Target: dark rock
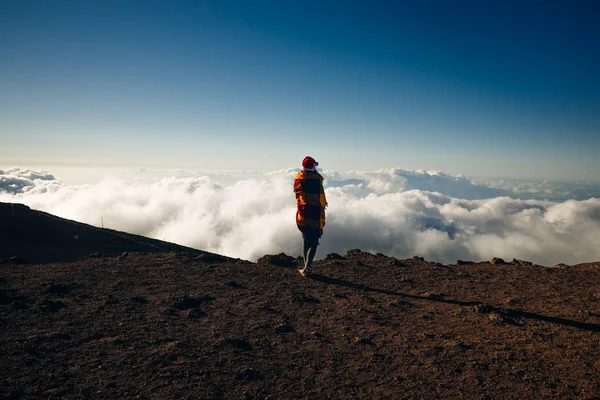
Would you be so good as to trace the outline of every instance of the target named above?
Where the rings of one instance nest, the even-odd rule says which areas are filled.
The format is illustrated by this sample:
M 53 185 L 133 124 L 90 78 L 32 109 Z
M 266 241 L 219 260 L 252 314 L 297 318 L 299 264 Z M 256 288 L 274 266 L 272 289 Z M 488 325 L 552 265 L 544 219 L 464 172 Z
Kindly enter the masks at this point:
M 51 284 L 45 289 L 45 293 L 52 294 L 68 294 L 75 288 L 71 285 L 63 284 Z
M 222 346 L 229 347 L 237 350 L 246 351 L 252 351 L 253 347 L 252 346 L 248 341 L 241 339 L 225 339 L 225 340 L 221 342 Z
M 501 258 L 500 258 L 495 257 L 491 259 L 490 263 L 494 266 L 505 264 L 505 261 Z
M 533 264 L 533 263 L 528 261 L 516 259 L 517 258 L 512 258 L 514 259 L 510 262 L 512 263 L 521 266 L 532 266 Z
M 351 249 L 346 252 L 344 256 L 346 258 L 350 258 L 366 254 L 369 254 L 364 252 L 359 249 Z
M 202 296 L 194 298 L 194 297 L 183 296 L 179 298 L 174 302 L 173 306 L 178 309 L 182 310 L 194 308 L 198 308 L 202 304 L 214 300 L 214 298 L 210 296 Z
M 106 337 L 107 335 L 103 332 L 97 331 L 99 332 L 94 332 L 94 333 L 88 336 L 83 340 L 85 341 L 90 341 L 99 340 Z
M 263 380 L 264 378 L 263 374 L 253 368 L 246 368 L 236 374 L 236 380 L 250 381 Z
M 390 305 L 388 306 L 401 308 L 408 307 L 412 307 L 413 305 L 412 303 L 405 301 L 400 300 L 388 304 Z
M 35 345 L 34 342 L 29 341 L 25 343 L 24 342 L 23 349 L 24 352 L 37 358 L 41 358 L 41 355 Z
M 193 308 L 188 311 L 187 312 L 186 317 L 189 319 L 199 319 L 207 316 L 207 314 L 203 312 L 196 308 Z
M 239 283 L 235 281 L 232 280 L 227 282 L 226 281 L 225 285 L 233 288 L 240 289 L 245 289 L 246 287 Z
M 179 316 L 178 312 L 174 309 L 170 307 L 165 307 L 161 309 L 161 313 L 165 315 L 172 316 Z
M 296 259 L 283 253 L 280 253 L 276 255 L 266 255 L 258 259 L 257 264 L 265 264 L 274 265 L 282 267 L 288 267 L 290 268 L 298 266 L 297 259 Z
M 416 256 L 415 257 L 414 255 L 413 260 L 420 261 L 425 261 L 424 257 Z
M 275 332 L 279 334 L 287 333 L 291 333 L 295 331 L 293 327 L 289 325 L 285 324 L 281 324 L 275 328 Z
M 134 296 L 130 298 L 131 302 L 141 304 L 148 304 L 148 300 L 145 298 L 141 296 Z
M 116 298 L 115 298 L 111 295 L 110 294 L 106 300 L 105 300 L 104 304 L 107 305 L 119 304 L 121 302 Z
M 456 265 L 458 266 L 459 265 L 470 265 L 475 264 L 471 261 L 467 261 L 461 260 L 460 259 L 456 261 Z
M 369 338 L 362 338 L 356 337 L 355 339 L 355 343 L 365 345 L 374 345 L 374 342 Z
M 472 307 L 472 311 L 476 313 L 490 313 L 495 311 L 496 310 L 495 307 L 488 305 L 482 304 L 478 304 Z
M 324 259 L 325 261 L 336 260 L 342 260 L 345 258 L 343 257 L 337 253 L 330 253 L 326 255 Z
M 394 258 L 393 258 L 388 261 L 388 265 L 393 266 L 398 266 L 396 267 L 405 266 L 400 261 Z
M 293 302 L 300 303 L 320 304 L 320 300 L 309 295 L 301 294 L 294 294 L 293 297 Z
M 40 307 L 41 310 L 46 311 L 53 312 L 57 312 L 61 309 L 66 307 L 65 303 L 58 301 L 53 301 L 45 299 L 41 304 Z

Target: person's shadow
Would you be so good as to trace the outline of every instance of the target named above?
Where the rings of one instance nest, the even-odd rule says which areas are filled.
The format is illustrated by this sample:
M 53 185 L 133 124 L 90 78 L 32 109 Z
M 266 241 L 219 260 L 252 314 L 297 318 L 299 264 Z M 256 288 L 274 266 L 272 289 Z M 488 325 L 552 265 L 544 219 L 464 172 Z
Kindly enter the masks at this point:
M 339 279 L 332 278 L 319 274 L 312 274 L 309 278 L 327 284 L 336 285 L 366 292 L 377 293 L 393 296 L 458 305 L 458 306 L 477 307 L 482 313 L 496 313 L 507 318 L 509 322 L 511 318 L 524 318 L 538 320 L 576 328 L 593 332 L 600 332 L 600 324 L 588 323 L 580 322 L 563 318 L 544 315 L 525 311 L 486 305 L 480 302 L 468 302 L 443 298 L 443 296 L 421 296 L 402 293 L 384 289 L 373 288 L 363 285 Z

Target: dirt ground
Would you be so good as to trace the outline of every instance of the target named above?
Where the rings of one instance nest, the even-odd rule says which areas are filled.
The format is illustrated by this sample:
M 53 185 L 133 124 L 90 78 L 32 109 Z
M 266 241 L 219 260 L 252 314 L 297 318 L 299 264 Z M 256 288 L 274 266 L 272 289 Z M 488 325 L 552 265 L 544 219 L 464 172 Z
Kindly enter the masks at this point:
M 521 263 L 462 263 L 446 266 L 419 259 L 398 260 L 355 250 L 341 256 L 333 254 L 316 263 L 314 276 L 303 279 L 296 270 L 295 259 L 282 255 L 266 256 L 256 264 L 208 254 L 176 253 L 132 253 L 114 257 L 87 258 L 73 263 L 37 265 L 6 263 L 0 266 L 0 398 L 99 398 L 356 399 L 476 398 L 481 399 L 596 399 L 600 398 L 600 263 L 553 269 Z

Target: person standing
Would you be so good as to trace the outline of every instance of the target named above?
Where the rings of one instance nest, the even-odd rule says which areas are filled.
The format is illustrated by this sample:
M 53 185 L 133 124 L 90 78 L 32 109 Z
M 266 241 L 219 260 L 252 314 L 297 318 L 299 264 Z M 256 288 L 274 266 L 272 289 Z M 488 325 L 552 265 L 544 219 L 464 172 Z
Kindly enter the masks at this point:
M 307 156 L 302 160 L 302 170 L 296 174 L 294 185 L 294 189 L 297 207 L 296 219 L 297 227 L 301 231 L 303 239 L 303 249 L 304 267 L 298 270 L 302 276 L 307 276 L 313 272 L 312 264 L 325 224 L 325 210 L 327 203 L 323 186 L 323 178 L 316 170 L 318 164 L 313 157 Z

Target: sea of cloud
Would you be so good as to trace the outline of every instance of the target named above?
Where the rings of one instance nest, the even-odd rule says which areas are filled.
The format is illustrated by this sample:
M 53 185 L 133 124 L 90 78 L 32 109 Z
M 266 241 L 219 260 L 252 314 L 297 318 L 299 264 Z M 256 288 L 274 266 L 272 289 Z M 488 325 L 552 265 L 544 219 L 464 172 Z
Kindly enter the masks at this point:
M 333 252 L 341 253 L 354 248 L 404 258 L 419 255 L 429 260 L 449 263 L 458 260 L 484 260 L 495 256 L 510 259 L 514 257 L 549 266 L 561 262 L 569 264 L 600 260 L 600 198 L 594 197 L 555 201 L 547 200 L 577 192 L 577 187 L 566 188 L 562 183 L 554 193 L 550 182 L 540 182 L 537 187 L 545 189 L 537 194 L 533 186 L 522 187 L 505 181 L 492 185 L 434 171 L 389 169 L 375 171 L 323 172 L 328 200 L 327 223 L 317 257 Z M 265 254 L 284 252 L 293 255 L 300 254 L 301 244 L 300 235 L 295 225 L 295 203 L 292 184 L 296 169 L 264 173 L 253 171 L 223 172 L 198 172 L 138 170 L 126 176 L 111 176 L 94 185 L 66 185 L 50 173 L 19 168 L 0 171 L 0 201 L 24 203 L 35 209 L 98 226 L 139 234 L 230 256 L 254 260 Z M 593 193 L 594 187 L 586 187 L 587 192 Z M 527 195 L 519 198 L 522 191 Z

